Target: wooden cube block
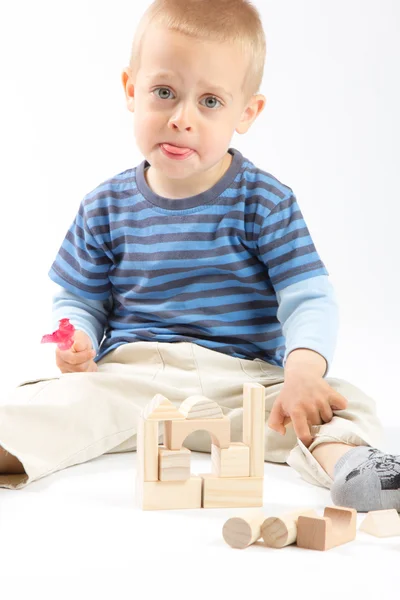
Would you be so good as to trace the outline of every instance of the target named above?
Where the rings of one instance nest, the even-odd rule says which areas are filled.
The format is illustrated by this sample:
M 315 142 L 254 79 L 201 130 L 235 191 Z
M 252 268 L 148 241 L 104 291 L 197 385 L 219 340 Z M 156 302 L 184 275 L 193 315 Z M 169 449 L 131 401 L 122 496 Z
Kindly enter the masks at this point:
M 248 477 L 250 474 L 250 448 L 241 442 L 232 442 L 228 448 L 220 448 L 214 444 L 212 444 L 211 449 L 212 473 L 213 474 L 220 477 Z
M 202 506 L 205 508 L 220 508 L 261 507 L 263 504 L 263 488 L 264 480 L 260 477 L 248 477 L 220 478 L 212 474 L 206 473 L 199 476 L 203 478 L 203 499 Z
M 182 481 L 190 479 L 190 461 L 191 451 L 183 446 L 180 450 L 171 450 L 162 445 L 158 446 L 158 479 L 161 481 Z
M 215 419 L 189 419 L 181 421 L 166 421 L 164 425 L 164 445 L 171 450 L 179 450 L 187 436 L 193 432 L 199 430 L 205 430 L 209 432 L 213 443 L 223 448 L 228 448 L 230 444 L 230 419 L 225 415 L 223 418 Z
M 298 547 L 323 551 L 327 549 L 327 538 L 332 536 L 332 523 L 330 519 L 322 517 L 317 517 L 299 516 L 297 523 L 297 540 L 296 542 Z
M 144 482 L 141 496 L 138 498 L 139 502 L 139 507 L 145 510 L 159 510 L 190 509 L 201 508 L 202 500 L 202 478 L 198 476 L 193 476 L 185 481 L 166 481 Z

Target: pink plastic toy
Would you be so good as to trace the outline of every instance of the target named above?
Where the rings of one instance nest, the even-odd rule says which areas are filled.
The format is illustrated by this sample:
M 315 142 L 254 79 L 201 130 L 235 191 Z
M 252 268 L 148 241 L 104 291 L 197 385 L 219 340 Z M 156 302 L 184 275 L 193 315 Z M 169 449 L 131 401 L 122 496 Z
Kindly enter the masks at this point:
M 57 343 L 59 350 L 67 350 L 71 348 L 74 342 L 73 337 L 75 330 L 74 326 L 70 323 L 68 318 L 59 320 L 59 328 L 51 334 L 47 334 L 42 337 L 41 343 Z

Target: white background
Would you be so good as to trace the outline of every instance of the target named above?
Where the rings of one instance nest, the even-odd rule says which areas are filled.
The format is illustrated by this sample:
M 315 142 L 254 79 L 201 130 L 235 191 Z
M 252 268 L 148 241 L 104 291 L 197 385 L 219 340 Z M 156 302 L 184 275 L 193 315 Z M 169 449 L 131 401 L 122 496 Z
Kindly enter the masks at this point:
M 390 426 L 400 423 L 399 361 L 398 260 L 400 97 L 400 4 L 394 0 L 306 0 L 259 0 L 253 3 L 260 9 L 267 37 L 268 53 L 262 90 L 267 98 L 266 108 L 246 136 L 235 134 L 231 144 L 262 169 L 269 172 L 294 190 L 314 241 L 335 285 L 342 315 L 339 340 L 330 375 L 351 381 L 376 399 L 381 420 Z M 128 62 L 135 26 L 149 2 L 80 0 L 67 2 L 23 1 L 2 3 L 0 11 L 1 110 L 0 125 L 2 224 L 1 238 L 2 276 L 1 300 L 2 328 L 1 358 L 3 393 L 0 402 L 5 401 L 7 390 L 23 379 L 58 372 L 53 362 L 54 346 L 40 346 L 41 335 L 50 331 L 52 284 L 46 275 L 83 196 L 104 180 L 143 161 L 133 136 L 133 116 L 126 108 L 120 74 Z
M 335 359 L 330 374 L 357 384 L 376 399 L 381 419 L 390 429 L 400 425 L 400 393 L 398 387 L 400 321 L 397 296 L 399 192 L 398 184 L 400 123 L 400 4 L 394 0 L 255 0 L 267 32 L 268 55 L 262 92 L 267 96 L 267 107 L 246 136 L 234 136 L 232 146 L 294 190 L 318 250 L 331 275 L 341 308 L 341 326 Z M 54 347 L 39 344 L 42 335 L 50 330 L 52 284 L 46 275 L 83 196 L 104 180 L 142 161 L 133 136 L 133 116 L 126 110 L 120 72 L 128 63 L 133 31 L 149 1 L 23 0 L 0 3 L 0 129 L 2 225 L 0 240 L 2 264 L 1 293 L 2 334 L 1 351 L 2 402 L 6 401 L 7 391 L 24 378 L 54 373 Z M 137 597 L 242 599 L 249 596 L 295 598 L 321 596 L 326 600 L 359 596 L 369 600 L 387 590 L 393 580 L 391 562 L 398 566 L 399 538 L 378 539 L 358 532 L 356 541 L 325 553 L 303 551 L 293 546 L 279 551 L 254 547 L 236 552 L 222 542 L 221 529 L 231 510 L 164 511 L 146 514 L 133 507 L 134 453 L 102 457 L 40 479 L 22 491 L 0 490 L 0 585 L 8 600 L 37 596 L 41 598 Z M 321 512 L 330 501 L 329 490 L 307 484 L 292 468 L 265 463 L 265 507 L 314 506 Z

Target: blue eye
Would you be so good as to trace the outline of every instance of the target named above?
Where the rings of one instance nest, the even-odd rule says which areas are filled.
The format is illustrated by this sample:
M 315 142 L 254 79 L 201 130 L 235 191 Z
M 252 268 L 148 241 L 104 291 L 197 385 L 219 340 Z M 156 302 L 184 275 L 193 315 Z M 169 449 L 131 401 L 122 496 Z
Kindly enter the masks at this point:
M 216 102 L 220 105 L 222 106 L 222 104 L 216 97 L 212 96 L 209 96 L 204 99 L 206 100 L 210 99 L 215 101 Z M 215 108 L 215 106 L 206 106 L 209 108 Z
M 169 89 L 167 88 L 160 87 L 153 90 L 153 93 L 155 93 L 159 90 L 163 90 L 169 93 L 171 93 Z M 157 95 L 160 99 L 168 99 L 170 98 L 165 98 L 165 96 L 161 98 L 161 97 Z
M 163 100 L 167 100 L 169 99 L 168 94 L 173 93 L 168 88 L 164 87 L 159 87 L 153 90 L 153 91 L 159 99 Z M 204 100 L 209 100 L 210 99 L 222 106 L 222 104 L 216 97 L 212 96 L 208 96 Z M 162 96 L 157 93 L 160 90 L 167 93 L 167 96 L 166 94 L 162 95 Z M 215 105 L 213 106 L 208 106 L 206 107 L 212 109 L 218 107 Z

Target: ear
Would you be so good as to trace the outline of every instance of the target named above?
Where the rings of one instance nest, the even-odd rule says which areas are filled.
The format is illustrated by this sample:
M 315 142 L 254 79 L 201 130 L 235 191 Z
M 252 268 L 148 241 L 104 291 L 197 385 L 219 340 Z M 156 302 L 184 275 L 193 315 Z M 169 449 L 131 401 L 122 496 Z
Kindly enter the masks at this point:
M 266 98 L 263 94 L 258 94 L 252 96 L 247 105 L 235 130 L 238 134 L 243 134 L 247 132 L 252 124 L 262 111 L 265 107 L 266 103 Z
M 129 66 L 123 70 L 121 77 L 125 95 L 126 99 L 127 107 L 130 112 L 134 112 L 134 85 L 133 81 L 131 68 Z

